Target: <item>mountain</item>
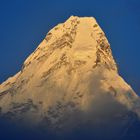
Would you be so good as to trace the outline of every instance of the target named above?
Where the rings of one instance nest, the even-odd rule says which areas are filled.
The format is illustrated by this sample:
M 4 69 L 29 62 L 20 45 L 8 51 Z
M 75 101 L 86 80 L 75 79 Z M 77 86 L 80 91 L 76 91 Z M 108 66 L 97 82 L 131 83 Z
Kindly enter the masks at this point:
M 140 99 L 130 86 L 123 79 L 118 73 L 118 69 L 111 50 L 110 45 L 104 33 L 96 21 L 93 17 L 80 17 L 72 16 L 64 23 L 62 23 L 50 30 L 45 38 L 37 48 L 25 61 L 20 72 L 19 72 L 14 76 L 10 78 L 0 85 L 0 116 L 14 122 L 19 122 L 30 127 L 37 127 L 48 131 L 59 133 L 59 132 L 72 133 L 74 130 L 81 129 L 88 132 L 93 132 L 95 137 L 106 136 L 112 138 L 118 136 L 121 138 L 128 131 L 132 128 L 130 124 L 132 124 L 137 121 L 139 122 L 140 112 Z

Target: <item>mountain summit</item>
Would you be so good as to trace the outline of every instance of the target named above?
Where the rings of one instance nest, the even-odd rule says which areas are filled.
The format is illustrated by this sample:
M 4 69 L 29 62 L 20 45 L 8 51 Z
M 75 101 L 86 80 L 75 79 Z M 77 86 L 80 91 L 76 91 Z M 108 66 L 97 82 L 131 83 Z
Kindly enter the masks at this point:
M 75 128 L 85 126 L 93 126 L 94 130 L 103 130 L 106 135 L 111 132 L 117 134 L 122 132 L 134 118 L 139 117 L 139 111 L 140 103 L 139 98 L 129 85 L 119 76 L 117 67 L 113 57 L 111 49 L 105 34 L 93 17 L 81 17 L 71 16 L 66 22 L 58 25 L 48 32 L 47 36 L 45 38 L 37 48 L 25 61 L 20 72 L 0 85 L 0 99 L 1 117 L 8 118 L 9 120 L 22 122 L 31 126 L 37 126 L 54 131 L 71 131 Z M 115 130 L 111 129 L 115 127 Z

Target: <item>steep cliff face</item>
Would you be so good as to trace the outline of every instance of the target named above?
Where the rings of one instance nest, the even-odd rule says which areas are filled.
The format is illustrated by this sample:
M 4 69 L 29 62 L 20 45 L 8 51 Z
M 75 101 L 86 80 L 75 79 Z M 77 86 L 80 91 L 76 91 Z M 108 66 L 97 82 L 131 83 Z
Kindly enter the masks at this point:
M 26 122 L 26 123 L 30 122 L 31 125 L 41 125 L 55 129 L 71 128 L 89 123 L 95 126 L 106 124 L 108 127 L 108 124 L 114 122 L 112 126 L 119 127 L 125 127 L 127 123 L 131 120 L 129 113 L 132 112 L 135 114 L 139 115 L 139 98 L 129 85 L 119 76 L 116 64 L 113 58 L 111 49 L 107 39 L 104 33 L 97 23 L 95 19 L 91 17 L 83 17 L 83 18 L 72 16 L 64 23 L 58 25 L 51 30 L 49 32 L 45 38 L 33 53 L 26 59 L 20 72 L 0 85 L 0 98 L 1 116 L 13 120 Z M 120 121 L 120 126 L 116 123 Z

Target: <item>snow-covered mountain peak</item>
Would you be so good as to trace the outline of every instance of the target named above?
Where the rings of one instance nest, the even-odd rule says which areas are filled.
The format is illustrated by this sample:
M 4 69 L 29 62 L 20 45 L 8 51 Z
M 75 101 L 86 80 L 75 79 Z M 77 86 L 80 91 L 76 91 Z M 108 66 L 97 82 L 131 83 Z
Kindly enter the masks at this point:
M 43 58 L 43 56 L 47 58 L 51 56 L 51 59 L 56 59 L 57 55 L 54 57 L 50 54 L 59 53 L 60 57 L 64 56 L 62 55 L 67 55 L 67 60 L 68 58 L 71 63 L 73 63 L 76 61 L 85 61 L 89 62 L 91 59 L 93 67 L 96 67 L 97 63 L 99 65 L 105 65 L 110 69 L 117 71 L 116 63 L 115 62 L 112 56 L 112 51 L 111 53 L 110 45 L 104 33 L 94 18 L 90 17 L 84 17 L 82 18 L 74 16 L 71 16 L 66 22 L 59 24 L 51 30 L 48 33 L 45 38 L 35 51 L 34 53 L 30 55 L 30 56 L 25 62 L 23 66 L 24 69 L 26 65 L 27 66 L 32 62 L 36 61 L 38 59 Z
M 131 111 L 139 115 L 140 103 L 139 98 L 129 85 L 119 76 L 109 43 L 104 33 L 94 18 L 90 17 L 81 17 L 71 16 L 66 22 L 59 24 L 49 31 L 45 38 L 37 48 L 25 61 L 20 72 L 0 85 L 0 101 L 1 115 L 14 120 L 20 120 L 37 125 L 43 124 L 50 125 L 49 127 L 56 128 L 64 128 L 73 122 L 79 123 L 84 122 L 85 123 L 89 121 L 96 123 L 96 119 L 99 124 L 106 121 L 106 114 L 111 120 L 117 116 L 122 121 L 124 120 L 120 117 L 127 116 L 127 112 Z M 66 117 L 68 121 L 65 120 Z

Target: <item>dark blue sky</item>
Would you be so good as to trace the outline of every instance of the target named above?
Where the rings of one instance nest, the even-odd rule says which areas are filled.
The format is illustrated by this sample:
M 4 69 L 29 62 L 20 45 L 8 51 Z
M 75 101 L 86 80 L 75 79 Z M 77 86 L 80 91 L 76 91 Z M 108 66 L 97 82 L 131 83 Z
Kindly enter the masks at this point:
M 85 16 L 94 16 L 104 31 L 111 45 L 112 51 L 113 49 L 113 54 L 118 64 L 119 70 L 120 73 L 123 77 L 133 88 L 139 95 L 140 93 L 140 43 L 140 0 L 0 0 L 0 82 L 2 82 L 10 76 L 14 75 L 15 73 L 19 71 L 25 58 L 35 49 L 45 36 L 48 31 L 54 26 L 59 23 L 65 21 L 70 15 Z

